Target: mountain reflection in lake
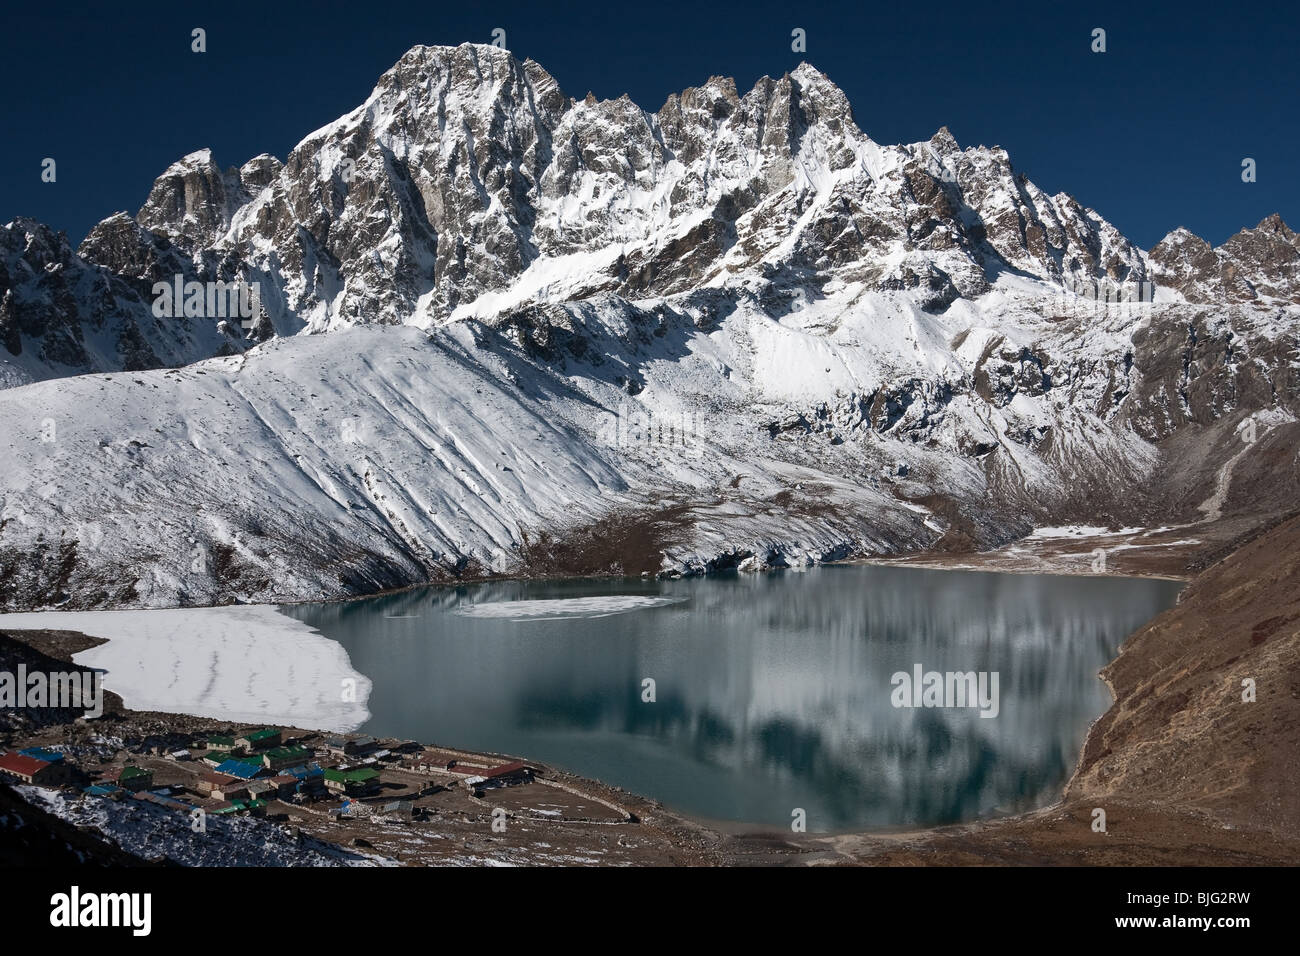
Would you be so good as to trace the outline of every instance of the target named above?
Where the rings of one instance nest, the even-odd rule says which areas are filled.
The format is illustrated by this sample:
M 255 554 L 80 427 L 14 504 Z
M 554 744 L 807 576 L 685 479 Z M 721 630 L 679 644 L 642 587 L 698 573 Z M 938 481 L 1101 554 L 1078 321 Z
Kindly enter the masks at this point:
M 1087 728 L 1111 703 L 1097 674 L 1129 634 L 1173 603 L 1181 584 L 1154 580 L 1026 575 L 846 565 L 794 572 L 671 581 L 597 580 L 499 583 L 418 591 L 358 601 L 282 609 L 343 644 L 355 668 L 373 680 L 366 733 L 525 756 L 658 799 L 676 810 L 708 818 L 788 826 L 795 808 L 805 809 L 810 831 L 949 823 L 1050 804 L 1071 772 Z M 1000 697 L 997 717 L 981 719 L 978 708 L 894 708 L 890 676 L 919 664 L 925 671 L 998 671 Z M 655 702 L 642 701 L 646 678 L 655 681 Z M 516 614 L 502 602 L 526 602 Z

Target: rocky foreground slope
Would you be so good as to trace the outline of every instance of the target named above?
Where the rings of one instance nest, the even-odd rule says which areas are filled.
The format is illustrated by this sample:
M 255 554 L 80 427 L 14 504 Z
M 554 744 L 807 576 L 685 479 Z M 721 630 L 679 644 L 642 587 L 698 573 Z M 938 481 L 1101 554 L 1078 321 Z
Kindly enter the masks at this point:
M 689 573 L 731 566 L 762 567 L 923 548 L 970 549 L 998 545 L 1045 523 L 1162 524 L 1275 513 L 1296 496 L 1300 239 L 1275 216 L 1215 248 L 1179 229 L 1148 253 L 1066 194 L 1045 195 L 996 147 L 961 148 L 944 128 L 927 142 L 884 147 L 859 130 L 843 92 L 810 65 L 742 93 L 718 77 L 648 112 L 627 100 L 571 99 L 540 66 L 489 46 L 411 49 L 353 112 L 306 137 L 283 162 L 266 155 L 224 170 L 206 149 L 179 160 L 158 179 L 135 218 L 119 213 L 96 226 L 75 252 L 50 228 L 21 218 L 0 229 L 0 386 L 0 548 L 0 601 L 6 607 L 190 604 L 331 597 L 426 581 L 496 573 Z M 156 285 L 181 282 L 257 284 L 257 306 L 247 315 L 155 315 Z

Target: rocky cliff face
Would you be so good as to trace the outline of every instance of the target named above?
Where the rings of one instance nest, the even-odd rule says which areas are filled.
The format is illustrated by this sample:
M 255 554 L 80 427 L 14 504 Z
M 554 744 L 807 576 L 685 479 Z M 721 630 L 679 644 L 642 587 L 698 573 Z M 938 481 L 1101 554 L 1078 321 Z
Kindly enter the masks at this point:
M 1222 305 L 1227 302 L 1273 302 L 1285 305 L 1300 304 L 1300 238 L 1274 213 L 1252 229 L 1242 229 L 1217 249 L 1185 229 L 1174 230 L 1152 249 L 1149 258 L 1157 281 L 1181 294 L 1188 302 L 1208 306 Z
M 489 316 L 520 305 L 581 300 L 603 291 L 631 299 L 672 296 L 716 286 L 734 297 L 756 291 L 770 313 L 841 282 L 880 292 L 908 292 L 928 311 L 981 297 L 998 275 L 1012 272 L 1071 287 L 1095 279 L 1132 287 L 1149 279 L 1192 300 L 1212 303 L 1295 297 L 1300 250 L 1295 235 L 1275 216 L 1214 250 L 1184 231 L 1172 232 L 1148 257 L 1101 217 L 1064 194 L 1049 197 L 1016 171 L 1002 148 L 960 148 L 945 127 L 926 143 L 882 147 L 859 130 L 843 92 L 807 63 L 780 79 L 763 78 L 744 96 L 724 77 L 673 96 L 654 114 L 627 100 L 570 99 L 542 67 L 493 47 L 466 44 L 455 48 L 415 47 L 383 76 L 364 105 L 300 142 L 284 163 L 265 155 L 223 170 L 206 149 L 179 160 L 157 180 L 133 222 L 121 213 L 96 226 L 77 252 L 79 262 L 143 286 L 182 273 L 187 280 L 259 282 L 269 330 L 282 335 L 368 322 L 436 326 L 452 317 Z M 46 329 L 38 321 L 9 319 L 4 327 L 11 357 L 20 344 L 38 358 L 13 365 L 32 378 L 112 368 L 117 356 L 83 355 L 66 347 L 53 327 L 47 358 L 39 358 Z M 251 344 L 229 330 L 216 337 L 141 328 L 155 355 L 137 354 L 137 362 L 176 365 Z M 0 291 L 25 302 L 43 302 L 27 273 L 0 278 Z M 150 325 L 138 296 L 114 306 L 127 324 Z M 29 250 L 35 273 L 60 259 L 57 250 Z M 8 246 L 19 246 L 16 223 L 6 226 Z
M 22 467 L 130 487 L 119 507 L 150 514 L 115 560 L 122 574 L 152 560 L 166 566 L 136 590 L 154 601 L 224 599 L 221 581 L 192 582 L 163 527 L 193 526 L 193 504 L 230 552 L 259 506 L 225 490 L 202 493 L 171 521 L 157 496 L 167 474 L 197 489 L 216 447 L 256 448 L 344 508 L 320 555 L 249 550 L 233 594 L 328 595 L 489 567 L 499 553 L 542 564 L 575 548 L 535 538 L 618 519 L 671 571 L 922 546 L 967 547 L 994 545 L 1041 523 L 1191 520 L 1236 508 L 1264 508 L 1296 486 L 1287 448 L 1296 425 L 1300 244 L 1277 216 L 1215 248 L 1179 229 L 1146 254 L 1094 211 L 1028 182 L 1001 148 L 961 148 L 945 128 L 921 144 L 878 145 L 858 127 L 843 92 L 808 64 L 742 93 L 717 76 L 648 112 L 628 100 L 571 99 L 541 66 L 490 46 L 411 49 L 353 112 L 305 137 L 282 163 L 267 155 L 224 169 L 205 149 L 177 161 L 157 181 L 134 219 L 122 212 L 95 226 L 76 252 L 47 227 L 21 220 L 0 229 L 0 386 L 53 379 L 24 391 L 23 406 L 60 420 L 92 396 L 64 375 L 187 366 L 216 355 L 222 388 L 192 372 L 139 378 L 149 392 L 114 400 L 113 418 L 82 429 L 102 444 L 34 448 L 22 415 L 0 439 L 15 451 L 0 530 L 14 576 L 41 529 L 85 522 L 91 499 L 44 494 Z M 256 318 L 153 314 L 154 285 L 174 281 L 258 285 Z M 409 398 L 423 381 L 367 382 L 414 348 L 407 334 L 425 335 L 425 376 L 474 374 L 479 384 L 445 392 L 446 408 Z M 29 593 L 64 594 L 59 547 L 42 540 L 51 567 L 31 572 Z M 355 446 L 358 433 L 441 463 L 422 470 Z M 512 409 L 495 453 L 463 443 L 500 409 Z M 534 421 L 547 421 L 564 435 L 546 455 L 525 455 Z M 1268 477 L 1268 503 L 1251 502 L 1234 490 L 1243 474 Z M 526 491 L 494 493 L 504 469 L 531 475 Z M 343 334 L 354 326 L 409 326 L 389 337 Z M 248 483 L 242 451 L 225 462 L 230 481 Z M 649 532 L 632 515 L 672 514 Z M 1266 439 L 1243 452 L 1234 427 Z M 101 452 L 139 432 L 120 457 Z M 562 488 L 580 505 L 554 507 Z
M 1017 173 L 1002 149 L 961 149 L 944 129 L 928 143 L 881 147 L 859 130 L 843 92 L 808 64 L 739 96 L 733 81 L 719 78 L 672 97 L 654 114 L 626 100 L 570 99 L 540 66 L 493 47 L 466 45 L 455 48 L 414 48 L 385 74 L 362 107 L 302 140 L 283 164 L 266 155 L 224 170 L 205 149 L 177 161 L 155 183 L 132 225 L 120 213 L 96 227 L 78 250 L 78 263 L 142 285 L 181 273 L 189 280 L 260 282 L 270 325 L 280 335 L 364 322 L 431 325 L 536 300 L 565 301 L 607 291 L 628 298 L 675 295 L 709 285 L 796 283 L 814 294 L 830 282 L 854 282 L 881 291 L 915 290 L 926 307 L 941 308 L 988 291 L 988 275 L 1010 267 L 1050 280 L 1103 277 L 1136 282 L 1147 277 L 1146 259 L 1109 224 L 1065 195 L 1048 197 Z M 67 352 L 52 328 L 49 358 L 23 367 L 34 378 L 112 368 L 113 358 Z M 180 364 L 239 346 L 236 340 L 175 335 L 179 342 L 140 362 Z M 39 350 L 45 328 L 11 320 L 7 341 Z M 128 324 L 149 325 L 139 297 L 118 306 Z M 22 274 L 6 276 L 0 289 L 34 302 Z M 36 271 L 60 257 L 54 249 L 36 255 Z
M 0 387 L 11 387 L 32 381 L 96 371 L 127 371 L 181 364 L 247 347 L 236 332 L 215 322 L 182 318 L 162 320 L 153 317 L 151 283 L 190 271 L 188 260 L 165 238 L 145 231 L 125 216 L 116 216 L 98 224 L 75 254 L 64 235 L 31 220 L 19 219 L 0 228 Z M 105 264 L 94 261 L 101 254 Z

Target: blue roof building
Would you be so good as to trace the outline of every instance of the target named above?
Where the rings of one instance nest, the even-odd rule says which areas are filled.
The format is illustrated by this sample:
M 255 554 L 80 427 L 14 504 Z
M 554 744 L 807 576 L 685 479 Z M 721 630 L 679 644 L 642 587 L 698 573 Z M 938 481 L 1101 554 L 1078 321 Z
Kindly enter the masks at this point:
M 227 760 L 216 768 L 216 772 L 244 780 L 253 779 L 263 768 L 259 765 L 253 764 L 237 760 Z
M 173 811 L 188 812 L 194 808 L 170 797 L 149 791 L 141 791 L 133 794 L 134 799 L 152 803 Z
M 283 774 L 295 777 L 301 781 L 316 777 L 323 777 L 323 771 L 318 764 L 312 763 L 282 770 Z
M 63 753 L 40 747 L 31 747 L 19 751 L 20 755 L 52 763 L 60 761 L 64 758 Z

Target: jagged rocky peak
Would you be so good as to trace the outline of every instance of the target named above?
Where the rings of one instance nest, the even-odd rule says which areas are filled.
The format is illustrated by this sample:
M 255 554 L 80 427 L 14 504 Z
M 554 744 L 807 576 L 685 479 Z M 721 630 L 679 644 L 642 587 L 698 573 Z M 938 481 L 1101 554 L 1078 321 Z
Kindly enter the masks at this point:
M 1149 256 L 1158 281 L 1182 294 L 1187 301 L 1202 304 L 1213 304 L 1270 299 L 1300 303 L 1300 236 L 1290 229 L 1278 214 L 1274 213 L 1252 228 L 1242 229 L 1217 248 L 1184 228 L 1174 229 L 1152 249 Z
M 531 60 L 520 63 L 509 51 L 488 45 L 466 43 L 454 47 L 417 45 L 382 76 L 364 105 L 344 120 L 325 128 L 324 132 L 333 132 L 338 127 L 372 127 L 401 158 L 431 143 L 446 142 L 467 146 L 479 167 L 504 150 L 525 153 L 547 134 L 573 102 L 542 67 Z M 465 133 L 472 134 L 473 143 L 463 142 Z
M 670 96 L 654 117 L 665 147 L 684 168 L 683 184 L 675 192 L 676 205 L 704 199 L 700 189 L 692 187 L 691 180 L 730 180 L 741 183 L 752 179 L 764 189 L 778 190 L 793 178 L 792 159 L 805 148 L 805 135 L 819 127 L 830 169 L 843 169 L 855 160 L 853 144 L 866 139 L 854 124 L 846 96 L 828 79 L 809 64 L 801 64 L 796 70 L 777 79 L 762 76 L 742 98 L 732 78 L 714 76 L 704 84 Z
M 229 227 L 236 211 L 248 201 L 249 195 L 241 179 L 239 170 L 233 167 L 223 170 L 215 163 L 210 149 L 202 149 L 189 154 L 170 166 L 155 182 L 145 203 L 137 214 L 137 223 L 155 233 L 167 236 L 175 241 L 197 244 L 211 243 L 221 238 Z
M 1266 217 L 1252 230 L 1243 230 L 1278 236 L 1294 244 L 1298 242 L 1298 234 L 1291 229 L 1282 218 L 1280 214 L 1275 212 Z
M 627 97 L 623 96 L 613 100 L 584 100 L 573 105 L 560 120 L 553 132 L 551 161 L 541 180 L 541 196 L 559 198 L 576 185 L 575 178 L 586 172 L 599 176 L 607 175 L 625 184 L 651 188 L 663 172 L 663 167 L 672 157 L 659 141 L 649 116 Z M 618 149 L 610 149 L 615 137 L 620 140 Z M 599 196 L 584 196 L 583 199 L 599 200 Z
M 1179 226 L 1172 230 L 1158 243 L 1152 248 L 1151 253 L 1154 257 L 1157 249 L 1162 249 L 1166 251 L 1176 248 L 1202 247 L 1206 249 L 1213 248 L 1210 243 L 1185 227 Z
M 1279 214 L 1275 213 L 1264 219 L 1252 229 L 1243 229 L 1228 239 L 1220 248 L 1227 256 L 1250 268 L 1252 275 L 1265 282 L 1295 277 L 1297 265 L 1300 261 L 1300 237 L 1288 227 Z
M 808 126 L 820 123 L 825 124 L 832 132 L 852 138 L 863 136 L 856 124 L 851 104 L 846 94 L 825 74 L 808 62 L 802 62 L 788 76 L 789 87 L 794 96 L 793 105 Z
M 713 76 L 700 87 L 693 87 L 670 95 L 655 116 L 663 135 L 666 146 L 673 151 L 685 165 L 702 156 L 708 143 L 699 135 L 701 131 L 714 131 L 727 122 L 740 105 L 740 99 L 734 80 L 725 77 Z
M 281 335 L 368 323 L 430 325 L 612 294 L 634 299 L 685 295 L 709 285 L 779 316 L 831 286 L 908 301 L 886 309 L 944 311 L 958 298 L 977 299 L 1005 272 L 1051 283 L 1104 277 L 1129 284 L 1163 268 L 1180 283 L 1230 285 L 1235 299 L 1294 287 L 1295 236 L 1277 220 L 1243 232 L 1218 251 L 1187 248 L 1175 254 L 1172 238 L 1148 258 L 1107 221 L 1063 192 L 1049 197 L 1017 170 L 1001 147 L 962 149 L 945 126 L 926 142 L 880 146 L 858 127 L 844 91 L 809 63 L 777 78 L 763 77 L 742 95 L 732 79 L 716 76 L 672 96 L 653 114 L 627 98 L 573 100 L 543 67 L 491 45 L 414 46 L 383 74 L 362 105 L 305 137 L 282 162 L 267 153 L 225 169 L 204 149 L 180 159 L 160 176 L 135 219 L 117 213 L 93 229 L 74 258 L 128 284 L 115 309 L 129 326 L 131 309 L 147 306 L 149 284 L 181 274 L 188 280 L 259 282 L 268 325 Z M 229 346 L 194 327 L 156 324 L 141 314 L 139 332 L 168 362 L 205 358 L 204 348 Z
M 164 282 L 185 269 L 185 259 L 174 248 L 167 236 L 148 230 L 126 212 L 117 212 L 94 226 L 80 244 L 77 251 L 78 255 L 88 262 L 105 268 L 120 277 Z
M 22 217 L 0 229 L 0 388 L 23 384 L 37 379 L 101 369 L 136 369 L 158 364 L 158 357 L 136 327 L 132 316 L 143 313 L 144 303 L 130 283 L 112 273 L 95 269 L 72 251 L 65 233 Z
M 265 153 L 252 158 L 241 167 L 239 173 L 241 182 L 249 192 L 253 193 L 269 185 L 278 177 L 283 165 L 276 157 Z
M 855 124 L 848 98 L 830 79 L 808 63 L 801 63 L 795 70 L 778 79 L 761 78 L 745 99 L 749 114 L 757 121 L 761 136 L 760 147 L 766 152 L 774 152 L 783 160 L 802 153 L 806 145 L 821 146 L 831 171 L 845 169 L 857 159 L 856 144 L 870 141 Z M 805 144 L 805 137 L 814 130 L 821 133 L 815 144 Z
M 548 73 L 535 63 L 520 63 L 508 52 L 491 46 L 466 44 L 456 47 L 415 47 L 384 74 L 364 104 L 345 117 L 309 135 L 290 153 L 278 182 L 237 228 L 239 239 L 268 238 L 296 274 L 289 279 L 286 309 L 305 317 L 314 328 L 340 322 L 408 320 L 421 296 L 432 291 L 431 308 L 442 313 L 519 273 L 536 255 L 530 234 L 534 218 L 531 199 L 551 158 L 551 132 L 571 103 Z
M 1148 257 L 1159 279 L 1178 285 L 1195 276 L 1205 277 L 1217 272 L 1218 260 L 1210 243 L 1184 227 L 1180 226 L 1170 232 L 1151 249 Z
M 563 91 L 553 76 L 540 64 L 528 57 L 523 64 L 523 69 L 535 102 L 544 113 L 551 114 L 563 111 L 570 99 Z
M 0 231 L 0 241 L 3 245 L 4 258 L 10 263 L 10 269 L 20 261 L 30 268 L 40 267 L 48 262 L 66 258 L 70 251 L 66 233 L 31 218 L 20 216 L 5 224 Z M 0 260 L 0 269 L 5 266 Z
M 928 142 L 936 154 L 942 157 L 948 157 L 960 152 L 961 148 L 948 127 L 945 125 L 940 127 Z
M 270 309 L 279 327 L 302 323 L 315 330 L 359 322 L 437 322 L 516 282 L 538 259 L 584 256 L 583 274 L 552 288 L 571 298 L 611 289 L 635 295 L 677 293 L 725 272 L 775 268 L 840 275 L 887 291 L 925 287 L 927 307 L 983 292 L 989 256 L 1053 281 L 1072 273 L 1141 276 L 1144 260 L 1110 225 L 1065 197 L 1047 198 L 1014 171 L 1004 149 L 962 150 L 944 127 L 923 156 L 913 147 L 879 147 L 857 127 L 844 91 L 807 62 L 779 78 L 763 77 L 742 97 L 732 79 L 717 76 L 672 96 L 652 115 L 627 98 L 572 100 L 542 67 L 493 46 L 466 44 L 454 47 L 415 46 L 384 74 L 360 108 L 304 138 L 282 165 L 267 155 L 223 173 L 205 150 L 187 157 L 162 176 L 137 220 L 154 232 L 220 258 L 249 257 L 257 270 L 281 273 Z
M 1246 270 L 1246 278 L 1254 294 L 1252 298 L 1300 303 L 1300 249 L 1281 234 L 1244 236 L 1240 233 L 1226 242 L 1223 250 Z

